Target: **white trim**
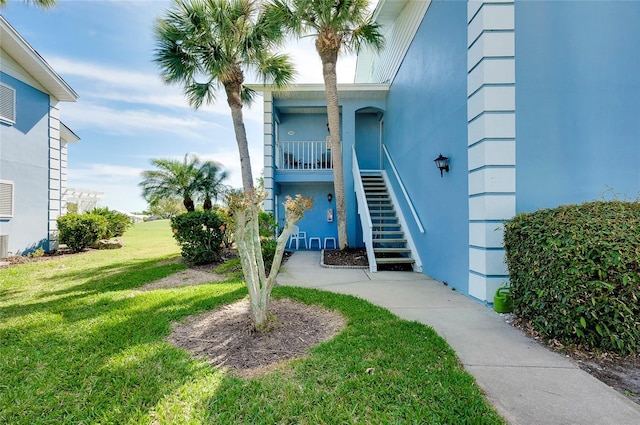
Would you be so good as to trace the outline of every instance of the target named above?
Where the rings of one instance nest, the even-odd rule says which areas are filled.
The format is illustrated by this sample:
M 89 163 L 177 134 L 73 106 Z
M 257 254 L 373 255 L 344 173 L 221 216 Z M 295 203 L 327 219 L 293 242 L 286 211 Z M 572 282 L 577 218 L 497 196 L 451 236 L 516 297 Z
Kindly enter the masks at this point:
M 0 48 L 8 53 L 15 61 L 20 66 L 46 88 L 47 92 L 59 100 L 64 101 L 77 101 L 78 95 L 56 72 L 26 41 L 5 19 L 1 14 L 0 16 Z
M 504 261 L 503 236 L 503 222 L 512 218 L 516 211 L 516 119 L 515 42 L 515 9 L 513 0 L 472 1 L 468 3 L 468 30 L 467 77 L 468 151 L 469 234 L 469 295 L 485 302 L 492 302 L 495 290 L 508 281 L 508 271 Z
M 0 82 L 0 122 L 3 123 L 13 125 L 16 121 L 16 90 L 12 87 L 7 84 Z
M 15 185 L 13 181 L 4 180 L 0 180 L 0 219 L 4 219 L 13 218 L 15 209 Z M 7 201 L 9 202 L 8 207 L 3 203 Z

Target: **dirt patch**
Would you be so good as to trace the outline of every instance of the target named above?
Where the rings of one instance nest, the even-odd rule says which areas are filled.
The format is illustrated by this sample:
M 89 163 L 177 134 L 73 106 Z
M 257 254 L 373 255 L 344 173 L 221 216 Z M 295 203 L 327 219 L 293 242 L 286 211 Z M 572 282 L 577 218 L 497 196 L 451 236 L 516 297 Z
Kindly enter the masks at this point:
M 571 347 L 565 346 L 556 340 L 546 340 L 528 323 L 509 314 L 507 320 L 531 338 L 544 344 L 551 349 L 572 358 L 580 368 L 624 395 L 636 403 L 640 405 L 640 355 L 625 356 L 625 357 L 609 353 L 596 353 L 580 347 Z
M 351 267 L 368 267 L 369 265 L 366 249 L 362 248 L 347 248 L 343 250 L 324 250 L 323 264 L 331 266 L 341 266 L 346 268 Z M 409 264 L 392 264 L 378 264 L 377 271 L 413 271 L 413 267 Z M 376 256 L 389 258 L 392 257 L 400 257 L 400 254 L 387 253 L 383 253 Z
M 149 291 L 159 289 L 164 289 L 203 284 L 222 281 L 226 279 L 225 277 L 214 273 L 194 268 L 190 268 L 179 272 L 165 278 L 152 282 L 141 287 L 139 289 L 143 291 Z
M 312 347 L 333 337 L 345 326 L 347 320 L 341 315 L 333 311 L 284 299 L 272 300 L 269 311 L 272 315 L 269 332 L 254 332 L 249 313 L 249 301 L 246 299 L 188 319 L 183 323 L 174 324 L 172 333 L 168 338 L 170 342 L 193 353 L 198 356 L 203 357 L 216 366 L 228 367 L 241 377 L 258 376 L 271 370 L 282 361 L 305 356 Z
M 367 254 L 365 249 L 359 249 L 347 248 L 343 250 L 324 250 L 324 264 L 328 265 L 339 266 L 368 267 L 368 261 Z

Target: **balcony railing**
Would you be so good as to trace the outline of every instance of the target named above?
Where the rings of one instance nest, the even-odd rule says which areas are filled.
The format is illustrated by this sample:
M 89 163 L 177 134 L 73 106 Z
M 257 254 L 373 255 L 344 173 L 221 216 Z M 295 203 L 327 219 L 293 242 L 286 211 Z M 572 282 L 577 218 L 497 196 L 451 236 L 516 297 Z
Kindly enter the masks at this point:
M 330 142 L 324 141 L 279 141 L 276 145 L 276 167 L 280 170 L 332 170 Z

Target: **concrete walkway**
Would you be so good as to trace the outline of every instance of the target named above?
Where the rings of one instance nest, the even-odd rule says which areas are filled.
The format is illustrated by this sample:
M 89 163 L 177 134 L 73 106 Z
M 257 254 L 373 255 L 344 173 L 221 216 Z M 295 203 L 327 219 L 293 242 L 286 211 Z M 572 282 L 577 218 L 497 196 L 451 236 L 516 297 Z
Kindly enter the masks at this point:
M 580 369 L 568 358 L 553 352 L 526 337 L 519 331 L 505 322 L 502 316 L 422 274 L 406 272 L 383 272 L 373 273 L 360 269 L 330 269 L 320 267 L 320 252 L 295 252 L 284 266 L 277 280 L 278 284 L 321 289 L 338 293 L 354 295 L 386 308 L 402 318 L 422 322 L 434 328 L 457 353 L 464 366 L 474 377 L 486 394 L 489 401 L 510 424 L 523 424 L 640 425 L 640 406 Z

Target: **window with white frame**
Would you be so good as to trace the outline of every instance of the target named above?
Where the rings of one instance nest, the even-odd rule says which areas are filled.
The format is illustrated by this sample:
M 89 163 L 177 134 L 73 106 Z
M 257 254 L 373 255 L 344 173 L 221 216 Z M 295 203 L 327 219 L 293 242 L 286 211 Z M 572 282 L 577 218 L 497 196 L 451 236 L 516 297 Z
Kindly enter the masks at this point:
M 0 219 L 7 218 L 12 218 L 14 213 L 14 181 L 0 180 Z
M 15 89 L 5 84 L 0 83 L 0 122 L 7 124 L 15 124 L 16 120 L 16 93 Z

